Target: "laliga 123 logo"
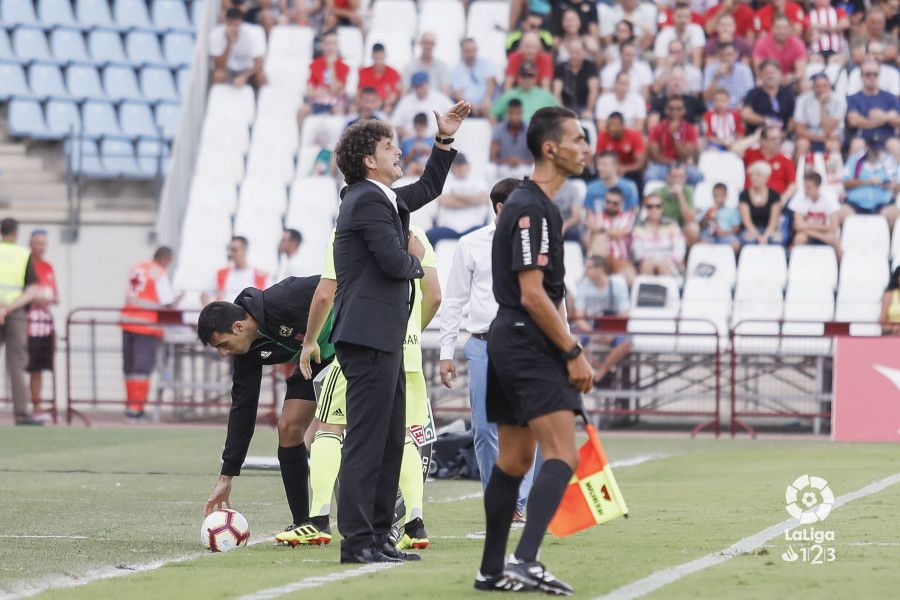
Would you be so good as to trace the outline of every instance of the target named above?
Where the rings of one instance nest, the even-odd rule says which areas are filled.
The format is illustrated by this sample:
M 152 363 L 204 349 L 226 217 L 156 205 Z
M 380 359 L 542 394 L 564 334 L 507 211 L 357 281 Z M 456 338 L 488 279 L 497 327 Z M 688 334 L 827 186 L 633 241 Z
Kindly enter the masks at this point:
M 787 486 L 785 496 L 787 512 L 793 517 L 799 519 L 801 524 L 809 524 L 824 521 L 829 514 L 834 503 L 834 496 L 826 480 L 822 478 L 806 474 L 799 477 L 791 484 Z

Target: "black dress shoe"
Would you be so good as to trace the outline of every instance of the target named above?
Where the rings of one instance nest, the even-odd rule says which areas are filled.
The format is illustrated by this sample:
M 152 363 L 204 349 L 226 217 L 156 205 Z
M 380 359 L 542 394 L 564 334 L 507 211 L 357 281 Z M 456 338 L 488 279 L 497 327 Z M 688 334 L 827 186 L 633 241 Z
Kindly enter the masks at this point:
M 373 548 L 366 548 L 357 552 L 344 552 L 342 549 L 340 562 L 343 564 L 352 563 L 360 564 L 377 563 L 392 563 L 403 562 L 402 558 L 389 556 L 384 553 L 379 549 Z
M 405 562 L 414 561 L 421 561 L 421 557 L 419 554 L 403 552 L 399 550 L 394 546 L 389 543 L 385 543 L 381 549 L 381 553 L 394 560 L 397 560 Z

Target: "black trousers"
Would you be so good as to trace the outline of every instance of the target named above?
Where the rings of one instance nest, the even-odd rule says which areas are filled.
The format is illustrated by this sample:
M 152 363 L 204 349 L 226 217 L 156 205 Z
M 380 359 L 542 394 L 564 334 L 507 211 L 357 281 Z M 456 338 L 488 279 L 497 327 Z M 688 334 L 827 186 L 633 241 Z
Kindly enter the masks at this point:
M 342 553 L 357 552 L 372 546 L 380 547 L 387 539 L 392 523 L 399 480 L 405 433 L 405 385 L 402 350 L 391 353 L 353 344 L 337 343 L 336 354 L 347 381 L 346 405 L 347 413 L 347 426 L 342 451 L 342 462 L 339 476 L 340 492 L 338 503 L 338 528 L 343 538 Z

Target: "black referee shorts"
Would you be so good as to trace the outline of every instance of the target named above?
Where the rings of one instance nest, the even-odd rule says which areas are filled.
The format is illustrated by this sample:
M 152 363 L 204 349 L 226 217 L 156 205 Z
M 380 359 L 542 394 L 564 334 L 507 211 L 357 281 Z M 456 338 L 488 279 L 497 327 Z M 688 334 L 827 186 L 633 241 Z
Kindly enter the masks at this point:
M 488 421 L 499 424 L 525 426 L 535 418 L 562 410 L 580 411 L 582 407 L 581 395 L 569 382 L 566 364 L 559 351 L 530 318 L 518 315 L 498 315 L 489 330 L 487 347 L 489 360 L 486 405 Z
M 295 399 L 300 399 L 316 402 L 313 380 L 320 372 L 328 367 L 333 360 L 333 357 L 319 363 L 311 362 L 312 376 L 310 380 L 306 380 L 300 372 L 299 366 L 296 367 L 290 376 L 286 378 L 286 382 L 287 388 L 284 400 Z

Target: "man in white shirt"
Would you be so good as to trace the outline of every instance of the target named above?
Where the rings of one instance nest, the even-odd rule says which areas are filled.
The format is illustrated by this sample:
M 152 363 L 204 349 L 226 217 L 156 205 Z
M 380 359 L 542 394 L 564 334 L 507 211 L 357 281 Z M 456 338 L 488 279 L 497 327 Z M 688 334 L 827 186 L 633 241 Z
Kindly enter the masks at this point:
M 405 67 L 403 73 L 403 86 L 410 85 L 412 76 L 420 71 L 428 74 L 432 85 L 436 89 L 445 94 L 449 93 L 451 76 L 449 67 L 441 60 L 434 56 L 433 52 L 436 45 L 436 37 L 433 32 L 422 32 L 419 42 L 420 54 Z
M 441 330 L 440 369 L 441 380 L 445 387 L 452 390 L 457 377 L 454 359 L 457 338 L 463 323 L 463 309 L 467 303 L 470 309 L 464 327 L 471 333 L 464 350 L 468 365 L 469 398 L 471 406 L 476 460 L 478 464 L 483 488 L 486 487 L 498 455 L 498 438 L 496 425 L 487 421 L 486 412 L 487 372 L 488 363 L 486 334 L 499 308 L 493 293 L 492 263 L 491 256 L 497 217 L 494 222 L 460 238 L 453 259 L 452 265 L 442 297 L 442 305 L 439 317 Z M 519 184 L 520 179 L 506 178 L 494 185 L 490 195 L 495 215 L 499 215 L 504 201 Z M 515 520 L 522 520 L 526 501 L 530 490 L 533 471 L 533 466 L 520 485 Z
M 279 261 L 277 273 L 273 283 L 281 282 L 288 277 L 301 277 L 311 275 L 305 272 L 300 262 L 300 254 L 299 250 L 303 240 L 302 235 L 298 230 L 289 228 L 284 230 L 281 240 L 279 241 L 278 250 Z
M 213 63 L 212 79 L 214 83 L 230 83 L 236 87 L 240 87 L 248 83 L 257 89 L 267 83 L 263 67 L 263 61 L 266 51 L 265 32 L 260 26 L 243 22 L 243 12 L 237 8 L 231 8 L 226 11 L 225 23 L 214 28 L 209 35 L 209 53 Z
M 405 139 L 413 134 L 413 121 L 415 116 L 420 113 L 431 115 L 436 108 L 448 106 L 453 104 L 448 96 L 430 87 L 430 77 L 427 72 L 421 71 L 413 74 L 411 80 L 413 90 L 403 96 L 395 108 L 392 123 L 397 130 L 398 139 Z M 429 119 L 426 133 L 429 137 L 437 134 L 437 125 L 433 119 Z
M 641 94 L 645 100 L 649 100 L 649 89 L 653 81 L 653 76 L 649 65 L 638 57 L 638 51 L 636 45 L 632 42 L 627 42 L 621 45 L 620 54 L 620 60 L 608 64 L 601 72 L 601 89 L 605 92 L 613 89 L 616 78 L 620 72 L 626 72 L 630 79 L 630 91 Z
M 702 67 L 703 53 L 706 42 L 706 36 L 701 26 L 691 22 L 691 9 L 689 5 L 678 3 L 673 12 L 674 25 L 663 28 L 656 37 L 654 47 L 654 54 L 658 59 L 666 56 L 671 42 L 675 40 L 681 41 L 685 49 L 689 53 L 694 64 L 698 69 Z
M 229 265 L 216 271 L 215 275 L 201 295 L 201 301 L 204 306 L 214 301 L 221 300 L 231 301 L 237 297 L 245 288 L 252 287 L 259 289 L 267 289 L 271 283 L 268 273 L 262 270 L 249 266 L 247 259 L 248 240 L 242 236 L 234 236 L 229 243 L 228 250 Z
M 803 180 L 803 192 L 799 193 L 788 203 L 788 208 L 793 212 L 793 247 L 804 245 L 827 245 L 833 248 L 839 261 L 841 254 L 841 249 L 839 237 L 840 207 L 838 200 L 834 196 L 823 193 L 821 189 L 822 179 L 818 173 L 810 171 L 805 174 Z

